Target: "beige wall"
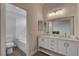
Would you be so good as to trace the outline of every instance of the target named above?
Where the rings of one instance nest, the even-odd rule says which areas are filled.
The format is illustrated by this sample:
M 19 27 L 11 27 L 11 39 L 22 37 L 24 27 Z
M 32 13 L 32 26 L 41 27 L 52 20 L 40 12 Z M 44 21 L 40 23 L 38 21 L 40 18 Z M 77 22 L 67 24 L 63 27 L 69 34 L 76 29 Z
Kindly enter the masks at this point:
M 76 4 L 72 4 L 64 3 L 65 4 L 59 3 L 61 4 L 57 3 L 59 4 L 55 3 L 57 4 L 44 4 L 43 7 L 44 19 L 47 20 L 57 18 L 63 17 L 74 16 L 76 13 Z M 51 16 L 53 17 L 48 17 L 48 14 L 56 10 L 60 10 L 58 9 L 65 9 L 65 13 L 63 15 L 53 16 L 55 17 Z
M 0 56 L 1 54 L 1 35 L 0 36 Z M 0 4 L 0 22 L 1 22 L 1 2 Z M 0 34 L 1 33 L 1 29 L 0 30 Z M 0 27 L 1 28 L 1 23 L 0 26 Z
M 77 24 L 76 22 L 77 26 L 77 30 L 76 33 L 77 31 L 77 36 L 79 39 L 79 4 L 77 4 Z
M 1 4 L 1 10 L 0 8 L 1 12 L 0 15 L 1 13 L 0 25 L 1 23 L 0 28 L 1 28 L 0 31 L 0 38 L 1 42 L 0 40 L 1 46 L 0 45 L 1 51 L 1 56 L 2 56 L 6 55 L 5 44 L 5 33 L 6 35 L 5 30 L 5 4 Z
M 38 28 L 38 20 L 42 20 L 43 19 L 42 14 L 41 4 L 16 4 L 16 5 L 21 7 L 27 10 L 27 25 L 28 29 L 27 27 L 28 33 L 28 41 L 29 47 L 29 51 L 31 55 L 35 53 L 37 50 L 37 38 L 38 30 L 37 32 Z

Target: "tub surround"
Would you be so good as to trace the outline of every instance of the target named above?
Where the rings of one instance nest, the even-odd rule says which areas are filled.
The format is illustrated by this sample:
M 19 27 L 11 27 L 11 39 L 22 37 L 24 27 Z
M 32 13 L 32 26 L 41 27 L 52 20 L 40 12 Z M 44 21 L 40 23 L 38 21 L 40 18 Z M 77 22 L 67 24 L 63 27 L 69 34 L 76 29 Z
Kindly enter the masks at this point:
M 16 39 L 18 40 L 15 41 L 16 46 L 22 51 L 26 54 L 27 50 L 26 52 L 27 49 L 26 46 L 26 42 L 21 40 Z

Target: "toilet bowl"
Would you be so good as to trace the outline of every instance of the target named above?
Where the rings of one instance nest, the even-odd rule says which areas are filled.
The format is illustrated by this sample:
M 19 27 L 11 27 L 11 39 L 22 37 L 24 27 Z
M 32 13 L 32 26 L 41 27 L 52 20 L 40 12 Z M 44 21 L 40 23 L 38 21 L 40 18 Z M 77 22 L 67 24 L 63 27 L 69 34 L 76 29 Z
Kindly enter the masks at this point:
M 8 54 L 12 54 L 13 52 L 14 43 L 13 42 L 10 42 L 6 43 L 6 53 Z

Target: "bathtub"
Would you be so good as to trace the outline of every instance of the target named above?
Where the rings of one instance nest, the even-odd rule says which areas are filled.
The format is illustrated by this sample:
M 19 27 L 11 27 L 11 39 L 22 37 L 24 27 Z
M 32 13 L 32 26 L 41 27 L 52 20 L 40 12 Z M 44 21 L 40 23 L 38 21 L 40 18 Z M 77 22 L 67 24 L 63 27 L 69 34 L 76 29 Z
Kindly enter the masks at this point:
M 22 38 L 20 37 L 16 39 L 16 46 L 20 49 L 26 54 L 27 49 L 26 46 L 26 38 Z

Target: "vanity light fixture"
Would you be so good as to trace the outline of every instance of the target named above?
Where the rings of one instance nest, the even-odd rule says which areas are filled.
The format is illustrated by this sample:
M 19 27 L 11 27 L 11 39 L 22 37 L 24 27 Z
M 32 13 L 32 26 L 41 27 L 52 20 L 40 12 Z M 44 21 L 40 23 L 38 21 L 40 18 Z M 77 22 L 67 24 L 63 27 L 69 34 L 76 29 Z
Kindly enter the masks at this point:
M 65 9 L 62 9 L 58 10 L 48 14 L 49 17 L 58 15 L 62 15 L 65 11 Z

